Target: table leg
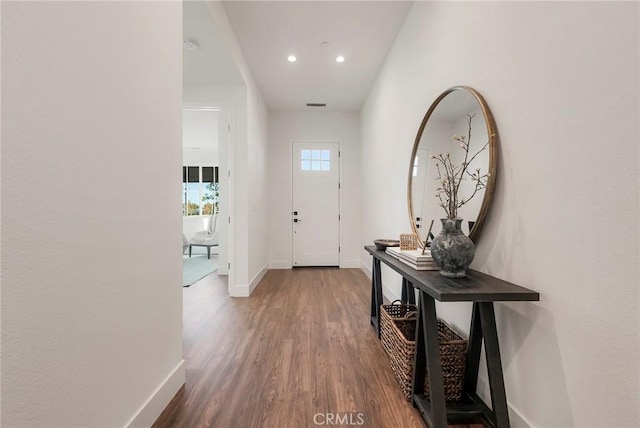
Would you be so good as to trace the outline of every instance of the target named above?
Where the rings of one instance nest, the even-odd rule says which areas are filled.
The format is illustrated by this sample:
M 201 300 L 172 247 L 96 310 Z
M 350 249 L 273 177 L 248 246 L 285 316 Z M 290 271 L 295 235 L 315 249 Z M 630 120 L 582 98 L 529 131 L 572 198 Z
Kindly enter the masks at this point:
M 377 312 L 376 311 L 376 303 L 375 280 L 375 257 L 372 258 L 371 279 L 371 297 L 370 318 L 371 324 L 375 326 L 374 322 L 377 318 L 376 317 Z
M 371 308 L 370 312 L 371 318 L 371 323 L 374 327 L 379 339 L 380 335 L 379 316 L 380 306 L 382 303 L 382 295 L 381 272 L 380 260 L 374 257 L 373 256 L 372 269 L 372 280 L 371 303 Z
M 414 375 L 412 383 L 413 405 L 419 409 L 428 425 L 433 428 L 447 428 L 447 411 L 444 391 L 437 325 L 437 319 L 434 299 L 420 289 L 419 293 L 415 356 L 414 363 Z M 424 390 L 425 370 L 428 377 L 430 394 L 429 401 L 424 396 Z
M 409 304 L 415 304 L 415 295 L 412 283 L 403 277 L 402 282 L 401 295 L 401 299 L 402 303 Z
M 426 348 L 427 373 L 429 382 L 431 411 L 431 420 L 433 428 L 446 428 L 447 424 L 447 414 L 440 357 L 435 300 L 422 291 L 420 294 L 420 305 L 423 311 L 422 316 L 423 332 Z
M 469 337 L 464 385 L 463 390 L 466 395 L 474 395 L 476 392 L 481 353 L 482 343 L 483 338 L 482 333 L 482 327 L 480 319 L 479 302 L 473 302 L 472 316 Z
M 478 303 L 484 341 L 492 406 L 496 422 L 496 428 L 507 428 L 510 426 L 507 405 L 498 339 L 493 302 L 483 302 Z
M 412 282 L 411 282 L 407 280 L 407 285 L 408 303 L 410 304 L 414 304 L 414 306 L 416 302 L 415 297 L 415 293 Z
M 416 396 L 424 394 L 424 383 L 426 372 L 425 336 L 424 335 L 422 319 L 423 319 L 421 305 L 419 305 L 417 313 L 416 326 L 414 365 L 412 384 L 412 394 L 414 407 L 417 407 Z M 419 291 L 419 299 L 423 292 Z

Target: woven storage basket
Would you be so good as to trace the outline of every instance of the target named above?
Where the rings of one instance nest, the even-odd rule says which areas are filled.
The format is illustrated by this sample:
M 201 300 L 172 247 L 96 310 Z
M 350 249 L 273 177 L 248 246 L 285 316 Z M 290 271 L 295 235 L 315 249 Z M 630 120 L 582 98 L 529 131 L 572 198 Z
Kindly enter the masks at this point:
M 382 344 L 390 358 L 390 364 L 393 372 L 402 389 L 402 394 L 406 400 L 411 401 L 413 369 L 415 350 L 416 318 L 417 306 L 408 304 L 396 304 L 397 300 L 390 305 L 382 305 L 380 313 L 380 334 Z M 459 401 L 461 397 L 465 369 L 467 342 L 450 328 L 444 321 L 438 320 L 438 332 L 441 364 L 442 368 L 445 399 L 449 401 Z M 425 396 L 429 396 L 428 376 L 425 380 Z

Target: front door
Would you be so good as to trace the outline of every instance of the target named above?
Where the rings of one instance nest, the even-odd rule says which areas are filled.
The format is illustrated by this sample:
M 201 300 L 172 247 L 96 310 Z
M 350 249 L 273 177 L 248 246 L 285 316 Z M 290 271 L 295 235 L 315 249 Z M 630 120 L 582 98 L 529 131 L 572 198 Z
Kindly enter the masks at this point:
M 293 267 L 310 266 L 339 266 L 339 143 L 310 143 L 294 142 L 293 146 L 292 209 L 292 229 Z

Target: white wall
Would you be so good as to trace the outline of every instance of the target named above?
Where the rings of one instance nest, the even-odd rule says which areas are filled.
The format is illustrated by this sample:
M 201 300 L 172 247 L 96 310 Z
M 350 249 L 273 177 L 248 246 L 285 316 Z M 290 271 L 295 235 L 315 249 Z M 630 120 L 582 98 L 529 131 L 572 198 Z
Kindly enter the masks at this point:
M 291 157 L 292 141 L 315 141 L 340 142 L 341 157 L 340 162 L 341 185 L 340 196 L 341 217 L 340 234 L 341 251 L 340 267 L 359 267 L 359 257 L 361 245 L 359 222 L 360 218 L 360 121 L 359 113 L 307 112 L 271 112 L 269 120 L 268 172 L 269 194 L 268 203 L 269 221 L 268 225 L 269 235 L 269 259 L 271 268 L 292 268 L 291 232 Z
M 181 6 L 179 2 L 2 2 L 2 161 L 2 427 L 149 426 L 184 382 L 182 351 L 182 298 L 180 254 L 180 190 L 181 126 Z M 139 165 L 154 164 L 141 175 Z M 132 215 L 133 206 L 142 210 Z
M 233 209 L 230 242 L 233 241 L 233 258 L 230 275 L 230 295 L 235 296 L 249 296 L 267 270 L 268 264 L 267 252 L 266 179 L 266 156 L 268 112 L 257 87 L 220 1 L 207 1 L 214 20 L 245 83 L 243 104 L 236 106 L 236 126 L 231 158 L 235 161 L 230 167 L 234 205 Z
M 197 108 L 192 108 L 186 107 L 183 111 L 183 149 L 190 150 L 208 152 L 217 152 L 219 144 L 218 137 L 219 133 L 220 111 L 215 109 Z
M 494 113 L 501 142 L 495 199 L 477 249 L 474 268 L 541 292 L 540 303 L 497 303 L 498 323 L 512 425 L 538 427 L 638 427 L 639 369 L 638 174 L 639 56 L 638 3 L 510 2 L 417 2 L 408 16 L 362 112 L 362 243 L 409 230 L 406 210 L 380 210 L 381 200 L 384 207 L 403 207 L 406 174 L 411 148 L 420 120 L 432 101 L 447 88 L 461 83 L 478 89 Z M 469 305 L 439 304 L 438 313 L 461 329 L 468 329 Z M 385 270 L 388 297 L 399 294 L 400 278 Z M 364 269 L 370 266 L 370 257 L 361 252 Z M 391 173 L 380 175 L 381 168 L 388 168 Z
M 247 284 L 251 293 L 268 268 L 268 228 L 267 197 L 269 192 L 267 170 L 268 118 L 266 107 L 256 87 L 248 90 L 248 124 L 247 167 L 245 172 L 247 181 L 245 189 L 249 198 L 246 202 L 247 218 L 248 222 L 246 244 L 248 248 Z M 243 170 L 239 166 L 238 173 L 243 175 Z
M 184 166 L 219 166 L 219 156 L 218 152 L 183 149 L 182 162 Z

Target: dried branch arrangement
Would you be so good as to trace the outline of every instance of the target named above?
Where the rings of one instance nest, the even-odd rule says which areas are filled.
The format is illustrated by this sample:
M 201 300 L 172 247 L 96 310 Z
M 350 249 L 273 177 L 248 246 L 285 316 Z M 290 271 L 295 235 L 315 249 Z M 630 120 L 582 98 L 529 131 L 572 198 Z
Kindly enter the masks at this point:
M 441 207 L 445 210 L 447 217 L 453 219 L 457 217 L 457 209 L 469 202 L 476 194 L 480 190 L 485 188 L 489 176 L 488 172 L 483 174 L 480 168 L 476 168 L 475 171 L 469 171 L 468 168 L 475 158 L 489 146 L 488 140 L 475 154 L 470 155 L 470 149 L 472 133 L 472 120 L 475 115 L 467 115 L 468 130 L 467 135 L 453 135 L 452 141 L 457 142 L 464 152 L 464 159 L 461 165 L 454 165 L 449 153 L 444 154 L 440 153 L 430 157 L 436 161 L 437 172 L 437 176 L 436 180 L 440 180 L 440 185 L 437 189 L 436 197 L 440 200 Z M 471 195 L 467 196 L 459 194 L 461 183 L 465 180 L 471 180 L 474 184 L 474 189 Z

